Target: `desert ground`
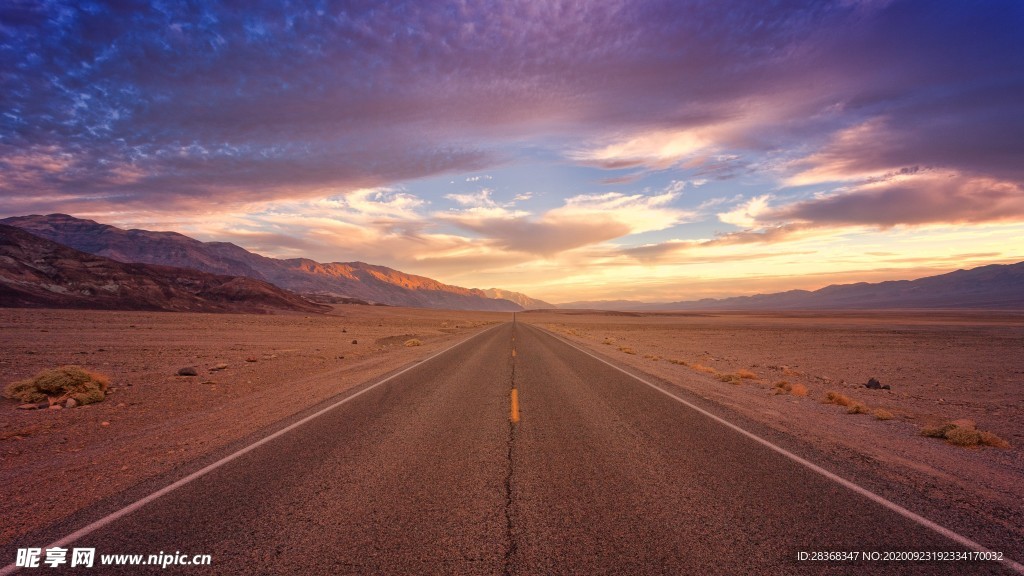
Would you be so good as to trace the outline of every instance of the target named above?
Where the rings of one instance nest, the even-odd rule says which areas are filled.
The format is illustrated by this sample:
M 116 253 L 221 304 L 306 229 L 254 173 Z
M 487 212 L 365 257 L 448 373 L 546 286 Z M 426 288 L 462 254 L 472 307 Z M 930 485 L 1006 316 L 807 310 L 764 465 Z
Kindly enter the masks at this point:
M 920 312 L 750 314 L 632 314 L 568 311 L 517 313 L 518 321 L 534 324 L 589 350 L 703 398 L 720 412 L 787 438 L 788 446 L 805 446 L 823 464 L 883 494 L 908 493 L 926 502 L 922 512 L 945 510 L 944 517 L 957 517 L 957 511 L 1024 535 L 1024 401 L 1024 313 Z M 491 324 L 512 320 L 511 314 L 339 305 L 330 315 L 255 315 L 0 309 L 0 385 L 22 379 L 58 365 L 75 364 L 110 376 L 112 391 L 102 403 L 69 409 L 21 410 L 13 399 L 0 402 L 0 542 L 8 543 L 131 487 L 185 469 L 325 400 L 442 350 Z M 1008 443 L 1009 447 L 963 446 L 921 435 L 921 429 L 965 418 Z M 841 394 L 863 409 L 823 403 L 829 392 Z M 863 386 L 872 376 L 891 389 L 871 390 Z M 177 376 L 182 367 L 195 367 L 198 376 Z
M 518 320 L 541 326 L 584 348 L 685 389 L 731 413 L 808 447 L 821 463 L 885 494 L 905 495 L 939 517 L 956 518 L 958 511 L 1024 535 L 1024 312 L 868 312 L 760 314 L 756 313 L 645 313 L 586 312 L 565 310 L 521 313 Z M 966 419 L 1008 443 L 1008 447 L 954 445 L 949 441 L 921 435 L 923 430 Z M 840 394 L 863 408 L 855 409 L 826 402 L 829 392 Z M 866 389 L 870 377 L 891 389 Z
M 0 543 L 50 524 L 114 494 L 199 459 L 349 389 L 444 349 L 493 323 L 511 320 L 511 314 L 428 310 L 339 304 L 329 315 L 263 315 L 0 309 L 0 386 L 60 365 L 78 365 L 110 377 L 112 391 L 103 402 L 70 409 L 20 410 L 15 400 L 2 399 L 0 412 Z M 196 367 L 197 376 L 177 376 L 178 369 Z M 410 339 L 422 342 L 420 346 L 405 346 Z M 223 363 L 226 369 L 211 371 Z

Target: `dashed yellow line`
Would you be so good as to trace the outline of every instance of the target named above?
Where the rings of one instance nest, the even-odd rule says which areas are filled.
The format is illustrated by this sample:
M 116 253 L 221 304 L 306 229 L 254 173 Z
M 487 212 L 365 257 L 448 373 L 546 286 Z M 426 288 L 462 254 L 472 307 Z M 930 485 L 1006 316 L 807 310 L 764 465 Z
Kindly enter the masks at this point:
M 510 419 L 512 423 L 518 423 L 520 418 L 519 413 L 518 393 L 517 389 L 511 389 L 510 401 L 511 405 L 510 410 Z

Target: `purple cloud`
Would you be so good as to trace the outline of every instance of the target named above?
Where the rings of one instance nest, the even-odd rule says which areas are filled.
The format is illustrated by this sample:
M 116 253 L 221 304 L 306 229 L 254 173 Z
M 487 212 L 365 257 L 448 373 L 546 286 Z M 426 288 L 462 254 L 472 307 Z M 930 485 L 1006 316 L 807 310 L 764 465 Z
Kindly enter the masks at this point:
M 164 210 L 194 209 L 275 198 L 322 196 L 325 188 L 341 190 L 405 181 L 441 173 L 476 170 L 513 161 L 518 148 L 540 146 L 563 152 L 655 131 L 707 134 L 708 142 L 694 153 L 664 156 L 659 163 L 721 180 L 747 174 L 775 158 L 805 157 L 806 166 L 839 165 L 854 171 L 888 170 L 917 164 L 1020 182 L 1024 139 L 1024 74 L 1019 64 L 1024 51 L 1024 9 L 1018 1 L 991 1 L 979 6 L 956 2 L 900 1 L 874 4 L 788 0 L 777 4 L 667 1 L 554 4 L 522 1 L 475 5 L 455 2 L 321 3 L 298 7 L 265 2 L 239 4 L 7 3 L 0 7 L 0 170 L 0 210 L 39 204 L 42 197 L 63 198 L 54 208 L 134 204 Z M 880 126 L 877 139 L 840 143 L 831 135 L 873 120 Z M 603 167 L 649 166 L 649 158 L 602 158 Z

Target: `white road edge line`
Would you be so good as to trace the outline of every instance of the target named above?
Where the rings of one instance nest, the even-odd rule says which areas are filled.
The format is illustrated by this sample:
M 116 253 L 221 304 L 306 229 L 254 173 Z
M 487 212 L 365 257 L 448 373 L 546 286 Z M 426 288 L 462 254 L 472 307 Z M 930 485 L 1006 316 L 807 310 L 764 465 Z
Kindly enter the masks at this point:
M 994 551 L 976 542 L 903 507 L 873 492 L 835 474 L 781 447 L 695 405 L 656 385 L 576 345 L 570 341 L 538 327 L 542 331 L 587 355 L 658 391 L 697 412 L 749 438 L 832 481 L 845 487 L 892 511 L 976 552 L 989 553 Z M 1024 574 L 1024 566 L 1004 555 L 1003 560 L 999 561 L 1005 566 L 1020 574 Z
M 375 388 L 447 352 L 504 324 L 500 323 L 466 338 L 444 349 L 389 376 L 378 382 L 308 416 L 217 461 L 98 520 L 97 520 L 43 548 L 63 547 L 138 510 L 147 504 L 180 488 L 249 452 L 321 416 Z M 0 569 L 0 576 L 6 576 L 24 568 L 12 563 Z

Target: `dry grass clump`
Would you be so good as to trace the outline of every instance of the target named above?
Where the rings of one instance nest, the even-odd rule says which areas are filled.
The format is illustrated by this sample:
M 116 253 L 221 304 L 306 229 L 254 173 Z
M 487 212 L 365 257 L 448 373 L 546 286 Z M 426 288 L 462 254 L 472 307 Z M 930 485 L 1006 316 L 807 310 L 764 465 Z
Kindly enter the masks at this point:
M 408 340 L 404 342 L 404 346 L 408 347 L 421 346 L 422 342 L 418 339 L 413 338 Z
M 714 375 L 716 375 L 719 373 L 715 369 L 698 363 L 694 363 L 689 365 L 689 367 L 696 371 Z
M 795 383 L 797 384 L 792 384 L 787 381 L 780 381 L 775 384 L 775 395 L 787 393 L 796 396 L 804 397 L 808 396 L 808 389 L 803 384 Z
M 660 356 L 656 355 L 649 354 L 645 354 L 643 358 L 655 361 L 659 361 L 661 358 Z
M 838 392 L 832 391 L 828 391 L 823 401 L 821 402 L 828 404 L 836 404 L 836 405 L 848 407 L 855 403 L 855 401 Z
M 104 399 L 109 385 L 109 380 L 106 376 L 72 365 L 67 365 L 37 373 L 35 377 L 9 384 L 3 392 L 6 397 L 26 402 L 40 402 L 47 400 L 56 403 L 72 398 L 80 405 L 99 402 Z
M 614 339 L 613 339 L 609 337 L 605 337 L 602 343 L 604 345 L 611 345 L 615 343 Z
M 635 355 L 636 353 L 631 347 L 621 346 L 620 345 L 619 350 L 627 354 Z
M 974 422 L 969 420 L 957 420 L 937 426 L 932 426 L 922 429 L 921 435 L 931 437 L 945 439 L 949 444 L 967 447 L 983 445 L 1000 448 L 1010 448 L 1009 443 L 992 432 L 978 430 Z
M 673 364 L 679 365 L 682 366 L 689 366 L 689 365 L 686 361 L 678 359 L 668 359 L 667 361 Z
M 853 403 L 847 406 L 847 414 L 866 414 L 870 412 L 869 408 L 865 404 L 858 402 L 854 401 Z
M 757 374 L 749 370 L 744 369 L 740 369 L 734 374 L 738 377 L 742 379 L 756 379 L 758 378 Z
M 716 376 L 719 381 L 736 385 L 740 384 L 742 382 L 742 378 L 737 374 L 731 374 L 723 373 Z
M 894 418 L 894 415 L 890 412 L 881 408 L 873 410 L 872 415 L 878 420 L 890 420 Z
M 825 399 L 821 402 L 828 404 L 833 404 L 846 407 L 848 414 L 867 414 L 870 410 L 866 405 L 858 401 L 852 399 L 840 393 L 833 391 L 827 391 Z

